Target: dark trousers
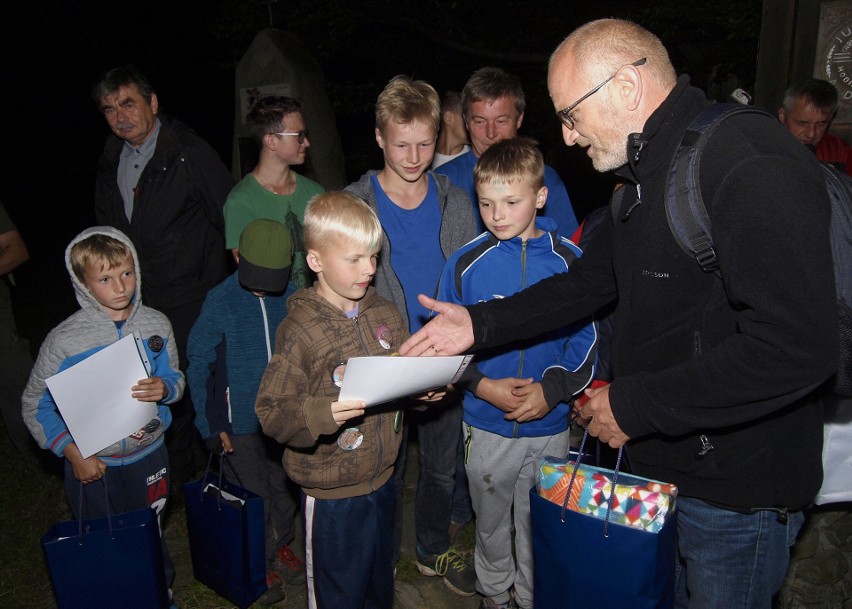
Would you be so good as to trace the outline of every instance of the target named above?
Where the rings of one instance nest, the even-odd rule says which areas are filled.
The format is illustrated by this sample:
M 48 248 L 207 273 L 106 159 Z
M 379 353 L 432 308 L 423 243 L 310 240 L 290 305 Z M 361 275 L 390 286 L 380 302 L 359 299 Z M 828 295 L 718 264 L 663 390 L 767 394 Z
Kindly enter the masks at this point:
M 302 508 L 305 537 L 308 605 L 320 609 L 391 609 L 393 605 L 394 583 L 392 552 L 392 524 L 394 508 L 394 486 L 391 479 L 379 489 L 367 495 L 335 500 L 316 499 L 302 494 Z
M 271 571 L 274 566 L 278 548 L 293 541 L 295 536 L 296 497 L 281 462 L 282 445 L 261 433 L 242 435 L 230 435 L 233 452 L 226 457 L 239 477 L 238 481 L 229 467 L 224 468 L 225 477 L 230 481 L 243 487 L 261 496 L 264 501 L 265 535 L 266 554 L 268 563 L 267 572 Z
M 448 403 L 435 404 L 422 411 L 406 411 L 406 419 L 416 426 L 419 448 L 419 473 L 415 503 L 415 527 L 418 552 L 433 555 L 443 554 L 450 548 L 449 526 L 456 499 L 455 495 L 458 452 L 462 425 L 462 404 L 458 396 L 453 396 Z M 402 533 L 402 493 L 407 437 L 406 433 L 395 465 L 394 482 L 397 503 L 394 521 L 394 559 L 399 559 Z M 470 501 L 466 488 L 462 500 Z

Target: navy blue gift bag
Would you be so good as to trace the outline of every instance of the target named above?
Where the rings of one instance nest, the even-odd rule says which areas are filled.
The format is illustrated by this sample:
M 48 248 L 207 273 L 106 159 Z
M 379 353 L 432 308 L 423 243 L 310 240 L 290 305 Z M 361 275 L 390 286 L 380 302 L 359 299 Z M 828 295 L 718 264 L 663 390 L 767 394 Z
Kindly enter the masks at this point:
M 187 524 L 193 570 L 196 579 L 243 609 L 249 606 L 267 589 L 266 572 L 263 499 L 253 492 L 223 480 L 221 471 L 225 465 L 231 466 L 222 454 L 218 478 L 210 476 L 210 461 L 203 478 L 184 484 Z
M 165 609 L 169 605 L 157 515 L 152 508 L 137 510 L 94 519 L 59 522 L 52 527 L 42 536 L 41 541 L 59 609 L 114 609 L 118 607 L 132 607 L 140 609 Z M 82 505 L 79 514 L 83 514 Z
M 534 486 L 530 491 L 530 502 L 534 565 L 534 606 L 538 609 L 668 609 L 673 606 L 676 559 L 676 541 L 677 511 L 670 513 L 661 529 L 655 533 L 609 521 L 609 511 L 605 519 L 567 509 L 540 496 Z M 608 478 L 616 481 L 621 457 L 619 452 L 619 463 Z

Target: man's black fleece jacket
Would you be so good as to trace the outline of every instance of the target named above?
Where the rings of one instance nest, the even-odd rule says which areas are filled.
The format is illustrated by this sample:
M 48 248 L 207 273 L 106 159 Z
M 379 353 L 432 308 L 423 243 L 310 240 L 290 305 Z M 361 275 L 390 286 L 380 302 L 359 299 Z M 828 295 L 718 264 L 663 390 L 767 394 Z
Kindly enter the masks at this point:
M 628 137 L 628 164 L 617 171 L 628 181 L 620 210 L 603 223 L 569 273 L 548 278 L 514 297 L 470 307 L 477 349 L 531 336 L 588 315 L 615 298 L 611 408 L 620 427 L 631 439 L 627 448 L 635 473 L 677 484 L 681 494 L 745 513 L 756 508 L 803 508 L 813 499 L 821 483 L 822 405 L 812 394 L 837 367 L 835 294 L 828 234 L 830 208 L 820 171 L 811 153 L 774 120 L 752 115 L 729 118 L 712 134 L 699 166 L 701 191 L 711 219 L 721 277 L 701 270 L 696 261 L 680 249 L 668 225 L 664 205 L 664 189 L 672 157 L 689 123 L 709 102 L 683 75 L 668 97 L 646 122 L 643 133 Z

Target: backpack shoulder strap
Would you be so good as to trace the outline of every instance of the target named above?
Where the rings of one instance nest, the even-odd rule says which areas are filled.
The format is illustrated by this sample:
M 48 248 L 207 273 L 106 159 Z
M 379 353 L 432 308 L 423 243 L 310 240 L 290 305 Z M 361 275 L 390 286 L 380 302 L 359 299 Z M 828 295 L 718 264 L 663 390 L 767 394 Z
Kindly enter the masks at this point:
M 693 257 L 705 272 L 718 272 L 719 265 L 713 245 L 710 220 L 701 196 L 699 168 L 702 153 L 708 139 L 719 125 L 726 119 L 734 115 L 749 114 L 771 115 L 754 107 L 737 104 L 711 104 L 697 116 L 686 130 L 679 146 L 672 159 L 665 194 L 666 215 L 671 232 L 684 252 Z

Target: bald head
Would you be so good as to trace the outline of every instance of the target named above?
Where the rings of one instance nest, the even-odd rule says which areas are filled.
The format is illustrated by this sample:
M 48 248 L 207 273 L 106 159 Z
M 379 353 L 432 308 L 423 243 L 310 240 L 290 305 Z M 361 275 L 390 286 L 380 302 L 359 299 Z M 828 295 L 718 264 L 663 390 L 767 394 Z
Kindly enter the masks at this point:
M 575 30 L 559 46 L 549 59 L 548 88 L 557 111 L 574 106 L 570 113 L 572 128 L 563 124 L 563 136 L 567 145 L 577 144 L 589 148 L 588 153 L 598 171 L 608 171 L 626 162 L 626 140 L 630 133 L 641 132 L 648 118 L 666 98 L 676 84 L 676 76 L 667 52 L 658 38 L 637 24 L 624 20 L 604 19 L 591 22 Z M 601 87 L 583 100 L 584 95 L 603 83 Z
M 675 86 L 676 78 L 675 72 L 665 48 L 656 36 L 639 25 L 629 21 L 614 19 L 602 19 L 587 23 L 571 33 L 556 49 L 550 58 L 550 70 L 558 58 L 569 52 L 586 78 L 595 81 L 603 80 L 620 68 L 643 57 L 647 59 L 643 72 L 653 79 L 656 85 L 669 91 Z

